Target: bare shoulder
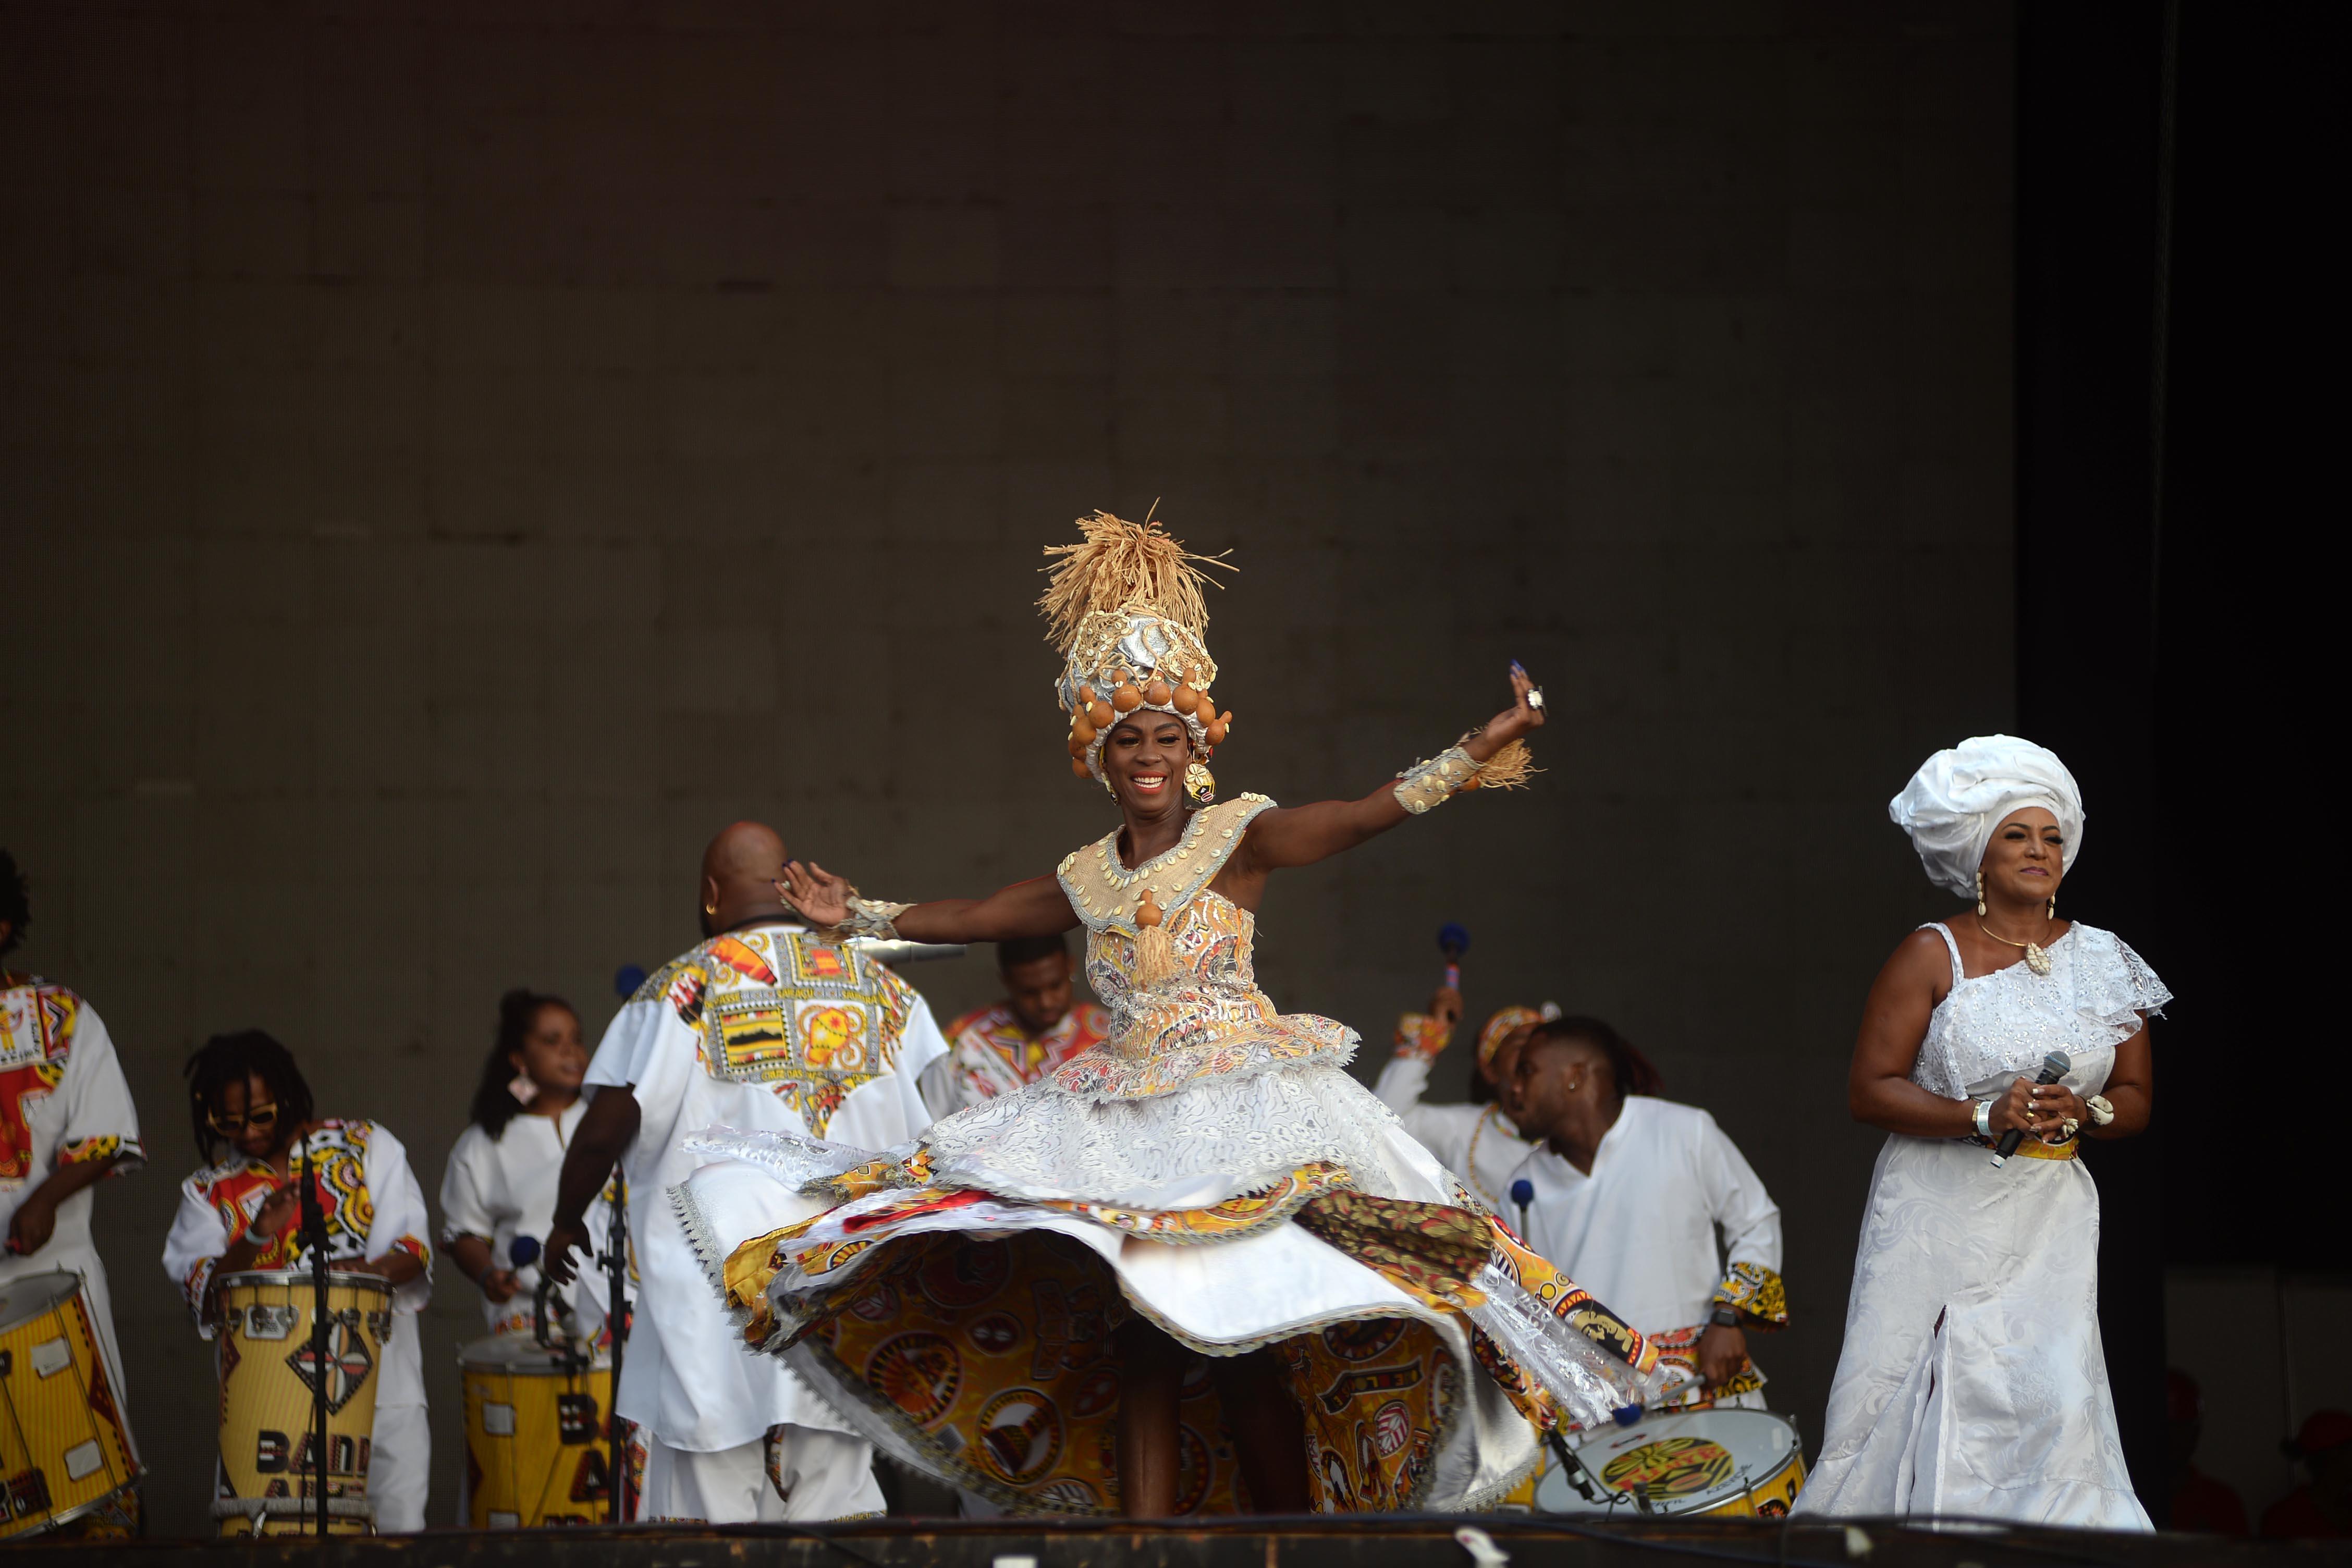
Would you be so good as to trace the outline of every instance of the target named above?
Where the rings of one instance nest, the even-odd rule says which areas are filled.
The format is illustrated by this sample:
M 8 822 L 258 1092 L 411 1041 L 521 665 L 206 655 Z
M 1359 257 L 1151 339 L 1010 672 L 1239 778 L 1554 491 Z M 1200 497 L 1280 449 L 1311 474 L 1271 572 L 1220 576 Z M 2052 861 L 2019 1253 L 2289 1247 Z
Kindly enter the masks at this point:
M 1940 997 L 1951 984 L 1952 962 L 1944 936 L 1933 928 L 1924 926 L 1909 933 L 1899 942 L 1881 970 L 1881 981 L 1905 985 L 1922 984 Z

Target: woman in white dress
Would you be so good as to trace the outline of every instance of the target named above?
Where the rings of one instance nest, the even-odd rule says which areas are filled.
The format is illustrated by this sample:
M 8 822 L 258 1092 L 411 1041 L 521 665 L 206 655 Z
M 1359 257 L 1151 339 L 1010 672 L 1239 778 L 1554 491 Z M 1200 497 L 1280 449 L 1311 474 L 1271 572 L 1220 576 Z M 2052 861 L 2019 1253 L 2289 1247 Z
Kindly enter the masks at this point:
M 534 1331 L 540 1251 L 551 1225 L 563 1158 L 587 1105 L 582 1088 L 589 1059 L 577 1014 L 560 997 L 516 988 L 501 997 L 499 1028 L 472 1104 L 470 1122 L 450 1153 L 439 1195 L 443 1248 L 481 1292 L 486 1322 L 493 1334 Z M 554 1314 L 576 1316 L 570 1331 L 593 1337 L 604 1320 L 594 1278 L 566 1289 L 550 1306 Z M 591 1236 L 603 1238 L 593 1219 Z
M 2134 951 L 2112 933 L 2055 915 L 2060 883 L 2080 860 L 2084 816 L 2076 783 L 2051 752 L 2000 734 L 1935 754 L 1890 805 L 1932 879 L 1970 906 L 1907 937 L 1883 969 L 1868 999 L 1849 1081 L 1853 1114 L 1890 1132 L 1876 1163 L 1859 1245 L 1842 1357 L 1830 1397 L 1823 1447 L 1798 1510 L 1827 1514 L 1970 1516 L 2112 1529 L 2150 1529 L 2124 1466 L 2097 1321 L 2098 1196 L 2077 1140 L 2132 1136 L 2147 1124 L 2152 1071 L 2147 1021 L 2171 994 Z M 2015 1159 L 1995 1160 L 1997 1143 L 2011 1131 L 2021 1134 Z M 2036 1083 L 2053 1053 L 2067 1058 L 2056 1082 Z
M 1358 1037 L 1329 1018 L 1278 1013 L 1253 978 L 1255 913 L 1271 871 L 1324 860 L 1472 788 L 1517 783 L 1542 700 L 1515 666 L 1513 704 L 1462 742 L 1363 797 L 1284 810 L 1253 794 L 1216 804 L 1205 761 L 1232 721 L 1213 705 L 1197 577 L 1179 545 L 1156 529 L 1097 514 L 1056 572 L 1045 605 L 1058 624 L 1072 771 L 1110 792 L 1121 822 L 1045 875 L 978 900 L 884 905 L 815 867 L 788 866 L 790 903 L 827 932 L 976 942 L 1087 928 L 1088 983 L 1112 1013 L 1111 1037 L 1032 1083 L 936 1123 L 917 1142 L 877 1154 L 774 1133 L 709 1137 L 703 1147 L 739 1162 L 705 1166 L 678 1192 L 682 1216 L 753 1343 L 784 1357 L 884 1451 L 1012 1512 L 1089 1514 L 1484 1508 L 1532 1467 L 1540 1423 L 1595 1420 L 1647 1396 L 1655 1351 L 1542 1260 L 1520 1248 L 1346 1068 Z

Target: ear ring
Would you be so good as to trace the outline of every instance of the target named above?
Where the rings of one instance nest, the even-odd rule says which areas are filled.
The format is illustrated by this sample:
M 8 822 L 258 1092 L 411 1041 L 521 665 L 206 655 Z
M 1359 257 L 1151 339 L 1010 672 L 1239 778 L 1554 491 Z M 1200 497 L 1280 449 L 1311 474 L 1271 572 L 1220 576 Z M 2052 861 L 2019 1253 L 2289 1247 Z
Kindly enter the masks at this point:
M 1982 874 L 1980 868 L 1976 874 L 1976 884 L 1977 895 L 1976 912 L 1981 918 L 1987 911 L 1984 892 Z
M 2055 898 L 2053 893 L 2048 900 L 2048 919 L 2055 921 Z
M 707 915 L 715 915 L 718 911 L 718 902 L 715 897 L 707 899 L 702 905 L 702 911 Z

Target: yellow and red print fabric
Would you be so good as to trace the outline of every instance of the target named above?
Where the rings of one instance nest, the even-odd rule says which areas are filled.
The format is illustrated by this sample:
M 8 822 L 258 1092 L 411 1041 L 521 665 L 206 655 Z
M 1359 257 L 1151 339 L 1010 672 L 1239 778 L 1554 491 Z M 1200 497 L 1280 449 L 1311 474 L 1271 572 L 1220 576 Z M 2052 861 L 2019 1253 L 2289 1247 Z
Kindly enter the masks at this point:
M 792 1104 L 812 1133 L 822 1138 L 833 1116 L 851 1091 L 891 1070 L 917 997 L 901 979 L 863 955 L 805 931 L 756 929 L 714 938 L 648 977 L 634 999 L 664 1001 L 699 1035 L 698 1048 L 705 1069 L 721 1079 L 765 1086 Z
M 394 1250 L 407 1251 L 421 1263 L 430 1263 L 430 1246 L 421 1237 L 407 1236 L 392 1238 L 371 1252 L 373 1204 L 364 1180 L 369 1123 L 330 1121 L 321 1123 L 289 1157 L 297 1181 L 305 1144 L 311 1156 L 314 1181 L 329 1237 L 328 1256 L 334 1259 L 362 1258 Z M 269 1195 L 286 1183 L 266 1162 L 233 1159 L 200 1174 L 195 1180 L 199 1193 L 219 1215 L 230 1238 L 240 1237 Z M 258 1252 L 250 1267 L 259 1271 L 307 1267 L 308 1256 L 296 1227 L 289 1226 Z M 191 1306 L 201 1313 L 216 1258 L 201 1259 L 182 1284 Z
M 30 1124 L 33 1103 L 52 1094 L 62 1081 L 79 1003 L 77 994 L 63 987 L 47 984 L 27 974 L 0 972 L 0 1180 L 24 1180 L 32 1173 L 35 1152 Z

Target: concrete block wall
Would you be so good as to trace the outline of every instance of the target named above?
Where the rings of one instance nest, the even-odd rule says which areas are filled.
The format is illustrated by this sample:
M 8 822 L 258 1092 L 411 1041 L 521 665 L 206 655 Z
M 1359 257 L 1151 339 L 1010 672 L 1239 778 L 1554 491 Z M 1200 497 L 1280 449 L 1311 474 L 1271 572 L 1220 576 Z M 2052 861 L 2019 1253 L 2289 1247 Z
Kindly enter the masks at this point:
M 1842 1075 L 1864 989 L 1902 932 L 1941 910 L 1883 808 L 1921 755 L 2011 717 L 2009 10 L 1966 4 L 793 5 L 110 4 L 0 6 L 0 523 L 7 536 L 0 647 L 18 742 L 0 768 L 0 835 L 33 876 L 37 925 L 19 960 L 84 990 L 122 1043 L 155 1161 L 100 1201 L 158 1530 L 203 1529 L 210 1371 L 155 1263 L 190 1148 L 177 1067 L 209 1032 L 257 1023 L 299 1050 L 329 1108 L 388 1122 L 435 1185 L 507 985 L 565 992 L 600 1028 L 619 964 L 653 964 L 692 941 L 692 866 L 713 828 L 745 814 L 892 897 L 971 892 L 1039 871 L 1110 823 L 1065 769 L 1033 600 L 1041 548 L 1091 507 L 1161 512 L 1196 547 L 1235 552 L 1211 631 L 1239 723 L 1219 775 L 1287 801 L 1363 790 L 1494 710 L 1517 656 L 1555 699 L 1531 795 L 1462 802 L 1338 863 L 1278 880 L 1266 906 L 1261 970 L 1277 1000 L 1360 1028 L 1368 1073 L 1434 974 L 1440 921 L 1472 926 L 1471 1008 L 1544 996 L 1614 1019 L 1738 1138 L 1785 1207 L 1797 1328 L 1759 1349 L 1780 1403 L 1817 1436 L 1874 1138 L 1846 1121 Z M 445 1276 L 427 1322 L 442 1519 L 463 1454 L 449 1350 L 479 1322 L 466 1282 Z M 989 963 L 917 971 L 942 1016 L 990 994 Z

